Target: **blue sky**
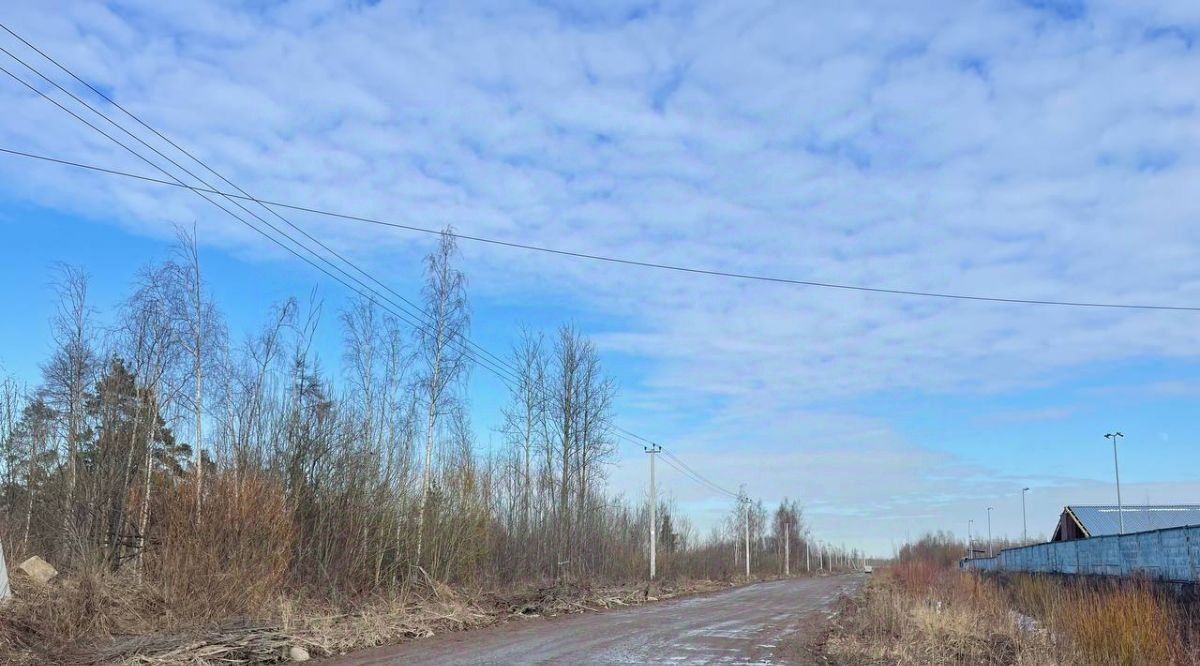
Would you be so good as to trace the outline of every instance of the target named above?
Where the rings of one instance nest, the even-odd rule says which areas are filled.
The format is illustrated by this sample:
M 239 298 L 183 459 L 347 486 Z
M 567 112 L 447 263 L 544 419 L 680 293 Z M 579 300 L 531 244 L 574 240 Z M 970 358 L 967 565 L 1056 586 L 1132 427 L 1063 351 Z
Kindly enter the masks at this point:
M 492 237 L 645 260 L 880 287 L 1050 299 L 1199 305 L 1200 197 L 1193 196 L 1200 171 L 1200 7 L 1193 2 L 756 3 L 562 2 L 461 5 L 390 3 L 65 2 L 48 14 L 37 1 L 14 0 L 1 19 L 259 196 Z M 994 504 L 997 533 L 1019 533 L 1019 488 L 1031 484 L 1031 527 L 1046 533 L 1063 503 L 1109 501 L 1113 494 L 1104 431 L 1124 430 L 1123 479 L 1132 502 L 1200 500 L 1198 323 L 1195 313 L 1062 309 L 924 300 L 722 280 L 608 265 L 464 243 L 477 341 L 503 351 L 524 325 L 548 328 L 570 319 L 592 336 L 621 384 L 620 422 L 667 445 L 710 477 L 773 502 L 786 495 L 805 501 L 818 536 L 884 553 L 907 534 L 964 527 Z M 235 332 L 255 328 L 270 302 L 319 287 L 327 302 L 322 356 L 335 368 L 340 289 L 184 192 L 0 156 L 0 303 L 11 316 L 0 330 L 0 362 L 12 373 L 32 378 L 47 348 L 50 267 L 58 260 L 82 265 L 92 274 L 99 306 L 116 302 L 139 266 L 167 255 L 172 224 L 197 224 L 212 287 Z M 147 174 L 148 169 L 6 78 L 0 82 L 0 145 Z M 414 297 L 428 237 L 298 214 L 288 217 Z M 728 510 L 727 504 L 665 469 L 663 485 L 703 529 Z M 647 479 L 643 454 L 626 448 L 610 474 L 614 489 L 638 497 Z M 497 418 L 498 386 L 477 371 L 473 410 L 481 444 Z M 0 45 L 25 55 L 6 34 Z

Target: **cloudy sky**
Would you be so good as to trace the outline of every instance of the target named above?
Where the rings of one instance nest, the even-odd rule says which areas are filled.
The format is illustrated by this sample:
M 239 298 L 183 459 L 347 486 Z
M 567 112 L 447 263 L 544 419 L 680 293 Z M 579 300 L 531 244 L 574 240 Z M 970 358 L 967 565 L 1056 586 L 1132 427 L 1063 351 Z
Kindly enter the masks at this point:
M 33 0 L 10 0 L 0 20 L 244 188 L 262 197 L 517 242 L 707 269 L 887 288 L 1049 300 L 1200 306 L 1200 4 L 1193 2 L 688 2 L 395 3 L 391 2 L 64 2 L 52 13 Z M 477 341 L 500 352 L 524 325 L 548 327 L 569 319 L 594 338 L 621 387 L 619 422 L 658 441 L 718 483 L 773 502 L 786 495 L 805 502 L 817 537 L 885 553 L 909 535 L 982 524 L 991 505 L 996 534 L 1020 534 L 1020 487 L 1030 486 L 1030 530 L 1048 534 L 1062 504 L 1113 501 L 1111 457 L 1103 432 L 1123 429 L 1122 473 L 1129 502 L 1200 501 L 1200 312 L 1073 308 L 936 300 L 734 280 L 593 262 L 463 242 Z M 100 306 L 117 302 L 138 266 L 166 254 L 173 223 L 197 224 L 214 290 L 234 330 L 255 327 L 270 302 L 319 287 L 335 309 L 345 291 L 192 194 L 0 154 L 0 302 L 8 315 L 0 331 L 0 364 L 32 380 L 46 349 L 49 267 L 57 260 L 83 265 L 94 277 Z M 0 78 L 0 146 L 154 176 L 154 170 L 3 74 Z M 427 235 L 290 212 L 288 218 L 414 297 Z M 728 502 L 667 469 L 661 484 L 701 527 L 729 510 Z M 638 497 L 646 481 L 645 455 L 627 446 L 611 473 L 614 489 Z M 496 420 L 499 385 L 476 372 L 475 421 L 484 445 Z M 65 75 L 2 31 L 0 47 L 66 84 Z M 70 100 L 0 51 L 0 65 L 69 106 Z

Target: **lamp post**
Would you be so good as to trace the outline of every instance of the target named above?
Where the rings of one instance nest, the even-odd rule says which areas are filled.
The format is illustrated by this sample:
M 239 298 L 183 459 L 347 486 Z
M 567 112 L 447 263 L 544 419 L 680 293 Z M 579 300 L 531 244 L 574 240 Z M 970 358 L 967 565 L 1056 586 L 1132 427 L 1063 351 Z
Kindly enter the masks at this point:
M 992 537 L 991 522 L 991 518 L 993 507 L 988 506 L 987 510 L 988 538 L 988 556 L 990 559 L 993 555 Z
M 1022 502 L 1023 532 L 1023 546 L 1028 543 L 1027 521 L 1026 514 L 1026 493 L 1031 489 L 1028 487 L 1024 487 L 1021 494 Z
M 1117 441 L 1124 435 L 1120 432 L 1113 432 L 1105 434 L 1105 438 L 1112 440 L 1113 444 L 1114 462 L 1114 466 L 1116 481 L 1118 505 L 1119 525 L 1119 534 L 1124 534 L 1123 511 L 1123 507 L 1121 498 Z

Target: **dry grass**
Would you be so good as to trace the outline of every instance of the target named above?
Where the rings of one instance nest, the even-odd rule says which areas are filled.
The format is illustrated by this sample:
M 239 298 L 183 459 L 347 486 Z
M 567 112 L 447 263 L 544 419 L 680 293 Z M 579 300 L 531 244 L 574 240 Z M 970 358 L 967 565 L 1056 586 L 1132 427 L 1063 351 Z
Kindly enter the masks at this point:
M 1142 580 L 1069 582 L 1048 577 L 1017 576 L 1005 586 L 1017 608 L 1044 621 L 1052 631 L 1066 640 L 1080 662 L 1126 666 L 1193 663 L 1186 653 L 1184 639 L 1189 630 L 1176 601 L 1152 583 Z
M 981 665 L 1022 664 L 1035 665 L 1059 663 L 1049 656 L 1050 641 L 1045 632 L 1023 627 L 997 589 L 969 576 L 931 576 L 931 569 L 918 565 L 907 570 L 878 576 L 869 581 L 858 598 L 844 604 L 825 644 L 825 654 L 830 661 L 842 664 L 948 664 Z
M 202 512 L 196 511 L 192 487 L 183 484 L 155 489 L 143 572 L 132 559 L 115 573 L 107 563 L 95 562 L 81 570 L 65 573 L 48 585 L 36 584 L 18 573 L 13 576 L 15 599 L 0 614 L 0 662 L 16 661 L 57 662 L 67 658 L 75 647 L 109 637 L 175 632 L 236 618 L 261 617 L 282 598 L 292 540 L 292 524 L 280 486 L 254 474 L 237 477 L 225 470 L 212 474 Z M 134 497 L 133 506 L 140 506 L 141 497 Z
M 468 600 L 457 598 L 433 598 L 421 595 L 375 599 L 350 612 L 337 612 L 335 608 L 316 604 L 304 605 L 288 601 L 280 602 L 270 622 L 228 624 L 182 632 L 161 632 L 115 640 L 106 645 L 94 644 L 72 656 L 82 663 L 163 664 L 269 663 L 284 661 L 290 647 L 303 647 L 313 656 L 327 656 L 341 654 L 357 649 L 397 643 L 434 634 L 488 625 L 496 621 L 495 615 Z
M 680 581 L 650 588 L 643 584 L 592 587 L 587 585 L 521 585 L 498 591 L 460 591 L 427 578 L 390 595 L 361 599 L 349 606 L 308 599 L 279 596 L 242 619 L 207 622 L 202 617 L 173 611 L 162 591 L 129 575 L 92 575 L 39 585 L 18 576 L 15 601 L 0 614 L 0 663 L 153 664 L 266 663 L 285 661 L 289 647 L 302 646 L 314 657 L 335 655 L 373 646 L 394 644 L 431 635 L 490 625 L 519 617 L 550 616 L 641 604 L 650 601 L 726 588 L 729 584 L 711 581 Z
M 149 632 L 159 628 L 169 628 L 173 618 L 161 594 L 131 577 L 87 573 L 74 577 L 56 579 L 52 585 L 38 584 L 19 574 L 12 579 L 14 598 L 6 604 L 0 616 L 0 663 L 54 663 L 74 647 L 95 637 Z
M 1073 582 L 1047 577 L 1019 576 L 1000 582 L 921 561 L 900 563 L 868 583 L 858 598 L 846 602 L 824 645 L 826 659 L 839 664 L 1055 664 L 1152 666 L 1197 663 L 1185 647 L 1192 629 L 1181 613 L 1177 602 L 1152 584 L 1144 581 Z

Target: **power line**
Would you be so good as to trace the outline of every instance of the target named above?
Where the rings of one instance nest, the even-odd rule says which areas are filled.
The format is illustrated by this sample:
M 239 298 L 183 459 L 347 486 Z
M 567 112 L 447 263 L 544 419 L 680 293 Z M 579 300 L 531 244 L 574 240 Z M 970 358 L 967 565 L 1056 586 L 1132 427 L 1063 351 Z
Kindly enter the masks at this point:
M 411 307 L 429 317 L 420 307 L 294 223 L 260 202 L 195 156 L 162 134 L 104 94 L 0 23 L 3 28 L 92 90 L 98 95 L 121 110 L 130 117 L 240 192 L 242 196 L 234 197 L 216 190 L 211 184 L 124 127 L 108 116 L 51 79 L 38 70 L 0 45 L 0 52 L 4 53 L 68 96 L 204 185 L 209 192 L 222 196 L 242 210 L 298 245 L 304 246 L 266 220 L 240 203 L 237 199 L 254 201 L 271 214 L 362 275 Z M 362 286 L 369 288 L 358 279 L 310 249 L 305 248 L 310 253 Z M 60 105 L 40 91 L 21 80 L 17 79 L 39 95 L 55 104 L 95 130 L 100 130 Z M 176 181 L 168 184 L 190 187 L 181 180 L 140 155 L 133 153 Z M 467 339 L 466 341 L 493 360 L 503 363 L 498 357 Z M 5 69 L 5 73 L 12 77 L 17 78 Z M 393 305 L 405 309 L 392 301 Z M 117 143 L 128 150 L 123 144 Z
M 109 123 L 154 152 L 205 186 L 199 187 L 185 183 L 175 175 L 77 114 L 2 66 L 0 70 L 38 95 L 173 180 L 169 181 L 83 165 L 0 148 L 6 153 L 67 164 L 118 175 L 123 175 L 191 190 L 199 196 L 344 286 L 419 330 L 425 331 L 418 317 L 376 291 L 323 256 L 236 201 L 254 201 L 320 247 L 399 298 L 426 317 L 431 317 L 428 313 L 322 242 L 266 206 L 264 202 L 253 197 L 189 152 L 125 109 L 12 31 L 0 24 L 6 30 L 152 132 L 237 190 L 240 195 L 219 191 L 200 177 L 54 81 L 37 69 L 2 47 L 1 51 Z M 401 315 L 327 270 L 219 203 L 209 198 L 207 193 L 223 197 L 280 235 L 361 286 L 373 295 L 395 306 L 409 316 Z M 499 362 L 499 367 L 466 348 L 467 356 L 494 374 L 511 390 L 510 379 L 520 381 L 518 371 L 514 367 L 464 336 L 459 336 L 467 343 Z M 700 483 L 718 492 L 729 493 L 688 468 L 691 472 L 683 472 Z M 632 437 L 643 442 L 651 441 L 625 429 L 613 426 L 626 439 Z M 510 370 L 513 374 L 508 376 L 503 370 Z M 676 463 L 684 463 L 672 455 Z
M 725 278 L 901 296 L 996 303 L 1064 307 L 1166 311 L 1200 312 L 1200 306 L 1053 300 L 961 294 L 885 288 L 724 271 L 646 261 L 581 252 L 479 236 L 453 231 L 449 234 L 461 240 L 582 259 L 654 269 Z M 426 234 L 436 235 L 444 233 L 440 230 L 316 208 L 302 205 L 246 196 L 214 189 L 196 188 L 200 191 L 231 198 L 253 201 L 268 208 L 275 207 Z M 189 185 L 85 163 L 0 147 L 0 152 L 115 176 L 130 178 L 161 185 L 192 189 Z
M 259 216 L 239 205 L 244 210 L 274 231 L 371 292 L 375 297 L 369 296 L 287 245 L 202 193 L 196 188 L 187 185 L 165 169 L 134 150 L 116 138 L 80 116 L 11 72 L 1 65 L 0 70 L 35 93 L 151 166 L 174 179 L 185 188 L 193 191 L 199 196 L 266 238 L 391 314 L 422 331 L 428 333 L 418 320 L 414 321 L 412 315 L 401 314 L 381 303 L 376 299 L 381 299 L 406 312 L 403 307 L 396 304 L 314 251 Z M 473 359 L 482 367 L 493 372 L 507 385 L 506 376 L 479 356 L 474 354 Z M 80 100 L 74 98 L 111 123 L 114 121 Z M 470 350 L 464 349 L 471 357 Z
M 657 442 L 615 425 L 613 426 L 616 436 L 635 445 L 641 445 L 659 449 L 661 453 L 673 459 L 678 465 L 671 466 L 698 483 L 718 492 L 737 498 L 737 494 L 723 488 L 702 475 Z
M 722 493 L 731 497 L 738 497 L 739 495 L 722 487 L 701 474 L 694 469 L 670 451 L 664 450 L 663 452 L 667 458 L 682 467 L 685 472 L 702 483 Z
M 662 462 L 672 467 L 685 477 L 693 481 L 705 489 L 723 496 L 727 496 L 731 499 L 738 499 L 738 495 L 729 493 L 717 487 L 712 486 L 700 478 L 693 476 L 669 458 L 663 457 Z
M 239 191 L 244 196 L 232 197 L 216 190 L 208 182 L 142 139 L 108 116 L 51 79 L 39 70 L 1 46 L 1 51 L 106 121 L 206 186 L 206 191 L 223 196 L 233 204 L 338 272 L 379 296 L 378 292 L 325 257 L 309 248 L 244 206 L 235 199 L 257 201 L 246 192 L 207 165 L 202 161 L 160 133 L 135 115 L 125 109 L 41 51 L 2 24 L 0 24 L 7 31 L 22 41 L 109 102 L 120 108 L 123 112 Z M 303 229 L 259 202 L 264 209 L 341 261 L 428 318 L 430 316 L 417 305 Z M 173 178 L 175 182 L 162 181 L 168 184 L 194 189 L 175 176 L 85 120 L 4 68 L 0 67 L 8 75 L 90 127 L 165 174 Z M 485 367 L 505 362 L 492 353 L 464 337 L 464 341 L 492 359 L 484 359 L 475 353 L 475 361 Z M 409 314 L 408 309 L 385 297 L 391 304 Z M 415 326 L 420 331 L 429 332 L 417 322 Z M 241 222 L 248 224 L 247 220 L 234 216 Z

